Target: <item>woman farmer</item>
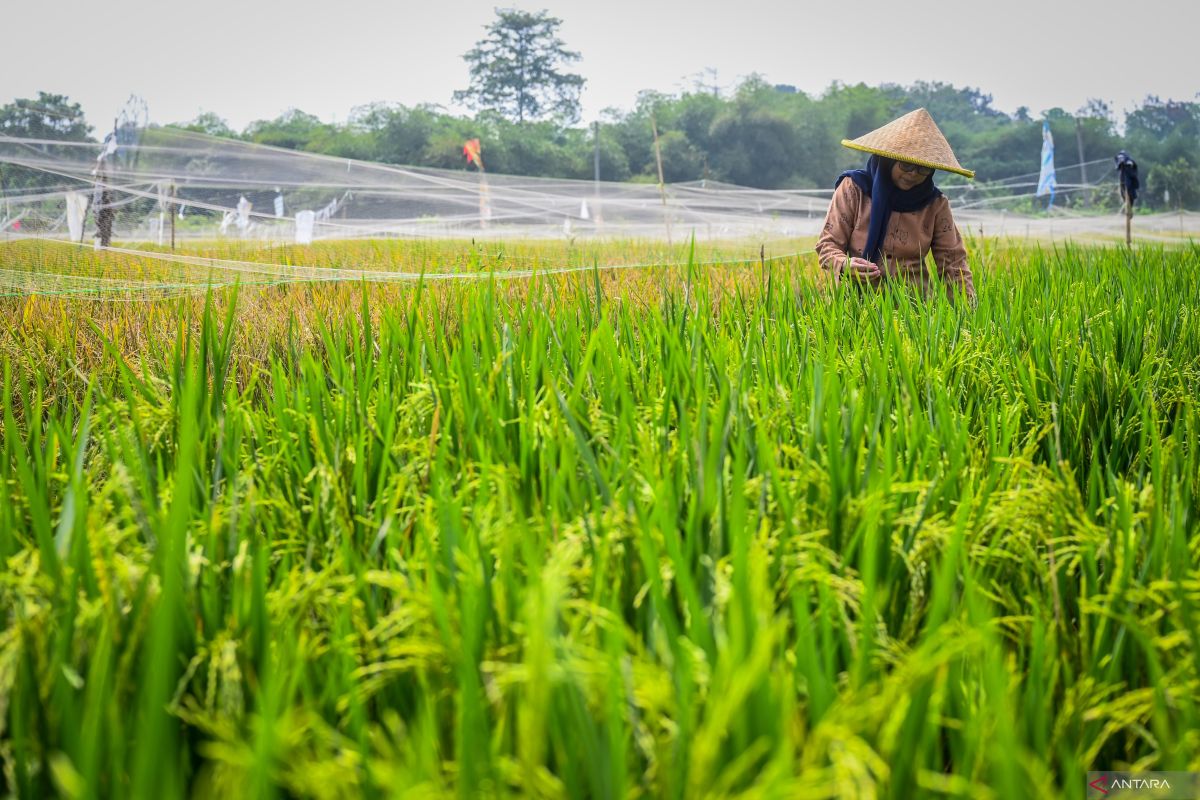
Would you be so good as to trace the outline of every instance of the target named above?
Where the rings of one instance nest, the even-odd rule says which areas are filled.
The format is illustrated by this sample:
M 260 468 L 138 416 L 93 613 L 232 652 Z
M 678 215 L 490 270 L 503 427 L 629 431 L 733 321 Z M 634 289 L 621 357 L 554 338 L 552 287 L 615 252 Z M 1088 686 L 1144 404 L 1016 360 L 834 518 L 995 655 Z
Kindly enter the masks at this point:
M 926 265 L 926 255 L 931 251 L 939 277 L 952 296 L 961 290 L 973 305 L 975 292 L 963 242 L 952 215 L 947 198 L 932 183 L 935 168 L 974 178 L 974 173 L 960 166 L 947 141 L 923 107 L 857 139 L 841 141 L 844 146 L 871 154 L 865 169 L 851 170 L 840 174 L 817 248 L 820 265 L 833 274 L 835 281 L 844 277 L 874 287 L 889 281 L 904 281 L 927 293 L 933 284 Z

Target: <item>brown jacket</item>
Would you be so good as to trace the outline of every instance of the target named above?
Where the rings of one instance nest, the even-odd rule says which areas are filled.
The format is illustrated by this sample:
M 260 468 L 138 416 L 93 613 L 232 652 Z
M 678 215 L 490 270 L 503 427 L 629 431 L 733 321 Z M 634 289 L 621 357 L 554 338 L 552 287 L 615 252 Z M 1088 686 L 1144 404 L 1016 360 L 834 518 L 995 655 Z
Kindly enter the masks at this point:
M 932 285 L 925 257 L 931 251 L 939 277 L 951 294 L 960 289 L 965 292 L 971 302 L 975 302 L 975 291 L 962 238 L 954 222 L 947 198 L 943 195 L 918 212 L 891 212 L 881 252 L 881 269 L 889 279 L 901 278 L 927 292 Z M 868 235 L 871 201 L 851 180 L 845 179 L 836 188 L 816 249 L 822 268 L 840 275 L 848 256 L 862 257 Z

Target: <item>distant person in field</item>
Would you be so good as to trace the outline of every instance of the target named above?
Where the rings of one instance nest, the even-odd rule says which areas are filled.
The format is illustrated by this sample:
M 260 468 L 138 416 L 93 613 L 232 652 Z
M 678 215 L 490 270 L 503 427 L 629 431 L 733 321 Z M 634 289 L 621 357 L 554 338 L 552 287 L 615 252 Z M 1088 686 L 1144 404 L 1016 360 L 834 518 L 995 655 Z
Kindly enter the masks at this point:
M 948 200 L 934 184 L 932 175 L 937 168 L 974 178 L 974 173 L 960 166 L 946 139 L 923 107 L 857 139 L 841 141 L 844 146 L 872 154 L 865 167 L 840 174 L 817 248 L 820 265 L 837 280 L 850 279 L 862 286 L 877 287 L 892 281 L 903 281 L 928 293 L 933 283 L 925 260 L 930 251 L 940 280 L 952 296 L 961 291 L 973 305 L 975 292 L 963 240 L 954 221 Z

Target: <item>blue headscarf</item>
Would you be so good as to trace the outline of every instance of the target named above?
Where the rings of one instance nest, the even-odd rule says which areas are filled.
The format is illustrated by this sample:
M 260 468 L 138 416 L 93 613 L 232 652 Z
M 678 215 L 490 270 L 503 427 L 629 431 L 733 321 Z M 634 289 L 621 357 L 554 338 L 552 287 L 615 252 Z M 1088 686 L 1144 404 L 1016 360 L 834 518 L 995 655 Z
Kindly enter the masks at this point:
M 908 212 L 920 210 L 942 195 L 933 182 L 931 174 L 921 183 L 909 190 L 901 190 L 892 182 L 891 173 L 895 160 L 871 154 L 865 169 L 850 170 L 842 173 L 835 183 L 835 188 L 846 178 L 851 179 L 858 188 L 871 199 L 870 216 L 867 242 L 862 257 L 872 261 L 877 261 L 891 211 Z

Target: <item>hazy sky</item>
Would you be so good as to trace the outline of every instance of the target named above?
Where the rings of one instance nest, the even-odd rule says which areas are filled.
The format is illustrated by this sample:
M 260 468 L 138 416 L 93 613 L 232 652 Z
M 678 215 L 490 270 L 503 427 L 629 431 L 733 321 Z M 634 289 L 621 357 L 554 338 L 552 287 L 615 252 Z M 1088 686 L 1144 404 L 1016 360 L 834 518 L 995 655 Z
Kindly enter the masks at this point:
M 696 73 L 715 67 L 719 83 L 730 86 L 751 72 L 817 94 L 833 81 L 878 83 L 936 79 L 992 92 L 995 106 L 1009 112 L 1027 104 L 1035 114 L 1057 105 L 1073 111 L 1091 96 L 1109 101 L 1119 114 L 1149 94 L 1193 100 L 1200 89 L 1200 62 L 1194 41 L 1200 22 L 1198 0 L 1144 0 L 1129 4 L 1044 0 L 929 2 L 750 0 L 535 0 L 513 4 L 530 11 L 545 7 L 563 20 L 561 36 L 584 57 L 576 68 L 588 80 L 583 96 L 585 121 L 607 107 L 631 108 L 638 90 L 676 91 L 692 85 Z M 482 34 L 496 4 L 475 1 L 259 0 L 89 0 L 58 0 L 36 6 L 2 0 L 4 30 L 0 37 L 0 104 L 46 89 L 81 102 L 91 123 L 101 129 L 133 92 L 147 100 L 152 122 L 191 120 L 202 110 L 216 112 L 237 128 L 295 107 L 327 119 L 345 120 L 354 106 L 374 101 L 451 105 L 451 93 L 467 84 L 463 55 Z

